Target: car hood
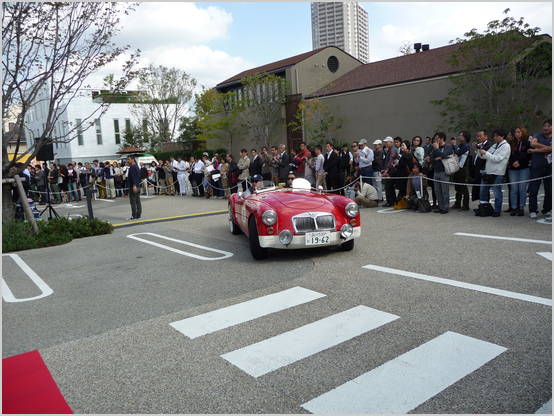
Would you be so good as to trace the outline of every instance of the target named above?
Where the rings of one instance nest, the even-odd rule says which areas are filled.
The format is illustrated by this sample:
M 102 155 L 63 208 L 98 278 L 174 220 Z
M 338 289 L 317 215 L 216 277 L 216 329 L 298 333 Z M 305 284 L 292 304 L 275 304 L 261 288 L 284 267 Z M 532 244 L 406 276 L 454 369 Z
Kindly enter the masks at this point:
M 289 208 L 307 211 L 319 209 L 327 205 L 333 206 L 334 204 L 323 195 L 314 192 L 301 190 L 296 190 L 294 191 L 279 191 L 264 195 L 265 201 L 271 203 L 279 203 Z

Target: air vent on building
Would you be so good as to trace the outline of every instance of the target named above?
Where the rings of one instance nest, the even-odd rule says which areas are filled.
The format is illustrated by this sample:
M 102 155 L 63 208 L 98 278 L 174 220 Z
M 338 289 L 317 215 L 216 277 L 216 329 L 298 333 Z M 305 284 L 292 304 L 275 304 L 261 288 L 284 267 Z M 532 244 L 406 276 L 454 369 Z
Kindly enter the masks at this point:
M 429 44 L 426 44 L 422 45 L 422 50 L 424 51 L 429 50 Z
M 333 73 L 334 73 L 338 70 L 339 66 L 339 62 L 337 58 L 335 56 L 331 56 L 328 58 L 327 65 L 329 70 Z

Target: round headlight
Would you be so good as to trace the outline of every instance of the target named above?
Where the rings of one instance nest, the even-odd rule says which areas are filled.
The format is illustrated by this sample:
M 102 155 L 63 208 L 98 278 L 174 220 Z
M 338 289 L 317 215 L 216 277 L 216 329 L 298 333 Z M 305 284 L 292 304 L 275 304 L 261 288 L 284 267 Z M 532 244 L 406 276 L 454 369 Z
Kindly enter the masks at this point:
M 344 224 L 341 228 L 340 235 L 345 239 L 349 238 L 353 233 L 353 227 L 349 224 Z
M 352 202 L 348 204 L 347 204 L 345 208 L 346 215 L 351 218 L 353 218 L 357 216 L 359 212 L 359 207 L 357 203 L 353 202 Z
M 274 225 L 277 221 L 277 215 L 275 211 L 271 210 L 266 210 L 262 215 L 262 221 L 266 226 L 270 226 Z
M 288 230 L 283 230 L 279 235 L 279 239 L 281 243 L 285 245 L 289 245 L 292 242 L 293 236 L 292 232 Z

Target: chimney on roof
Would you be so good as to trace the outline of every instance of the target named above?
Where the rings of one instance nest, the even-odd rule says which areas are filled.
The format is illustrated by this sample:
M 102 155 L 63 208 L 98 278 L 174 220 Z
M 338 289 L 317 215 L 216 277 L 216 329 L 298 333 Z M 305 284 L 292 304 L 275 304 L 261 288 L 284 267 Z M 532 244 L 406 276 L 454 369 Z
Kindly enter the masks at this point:
M 415 52 L 418 53 L 419 53 L 422 45 L 421 43 L 415 43 L 414 46 Z
M 429 44 L 426 44 L 422 45 L 422 50 L 424 51 L 429 50 Z

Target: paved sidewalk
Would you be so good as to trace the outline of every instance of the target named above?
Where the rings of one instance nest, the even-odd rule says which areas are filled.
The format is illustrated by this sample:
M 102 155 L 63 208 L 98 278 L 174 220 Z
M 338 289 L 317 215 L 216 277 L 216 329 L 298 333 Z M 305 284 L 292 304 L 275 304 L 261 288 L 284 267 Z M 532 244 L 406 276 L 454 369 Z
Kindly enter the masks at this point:
M 207 215 L 223 215 L 227 212 L 228 200 L 222 199 L 210 199 L 188 196 L 177 196 L 155 195 L 150 194 L 149 196 L 141 196 L 142 213 L 140 221 L 126 221 L 131 215 L 131 209 L 129 199 L 124 197 L 118 197 L 114 199 L 98 199 L 92 201 L 93 217 L 107 221 L 117 227 L 130 226 L 155 221 L 167 221 L 194 216 L 198 214 Z M 53 205 L 54 209 L 60 217 L 65 216 L 74 217 L 88 215 L 87 203 L 84 197 L 81 202 Z M 41 215 L 43 219 L 48 219 L 48 210 Z M 45 206 L 40 204 L 39 211 L 43 210 Z

